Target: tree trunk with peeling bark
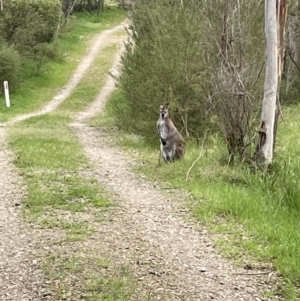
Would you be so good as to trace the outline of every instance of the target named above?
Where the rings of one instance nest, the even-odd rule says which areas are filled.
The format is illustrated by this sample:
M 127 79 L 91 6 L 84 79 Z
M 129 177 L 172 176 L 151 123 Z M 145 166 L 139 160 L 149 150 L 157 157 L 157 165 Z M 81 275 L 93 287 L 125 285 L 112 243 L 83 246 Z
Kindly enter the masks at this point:
M 278 44 L 276 14 L 276 1 L 272 0 L 265 0 L 265 26 L 266 48 L 266 68 L 265 72 L 264 95 L 262 105 L 261 126 L 259 133 L 259 142 L 257 148 L 258 162 L 266 166 L 272 163 L 273 155 L 274 129 L 276 103 L 278 84 L 278 52 L 277 48 Z

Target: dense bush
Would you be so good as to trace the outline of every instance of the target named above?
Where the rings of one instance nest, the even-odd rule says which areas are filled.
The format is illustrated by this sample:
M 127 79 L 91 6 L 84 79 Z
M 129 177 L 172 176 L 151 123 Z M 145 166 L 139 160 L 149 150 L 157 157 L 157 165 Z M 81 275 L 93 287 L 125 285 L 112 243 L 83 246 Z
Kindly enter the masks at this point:
M 49 46 L 54 39 L 58 28 L 60 14 L 61 4 L 60 0 L 8 0 L 3 2 L 4 11 L 0 11 L 0 43 L 1 47 L 0 51 L 0 80 L 8 80 L 12 90 L 17 87 L 20 79 L 20 66 L 29 65 L 35 74 L 39 73 L 43 64 L 49 57 L 49 52 L 53 48 Z M 0 93 L 4 92 L 1 87 Z
M 205 96 L 203 92 L 206 84 L 207 69 L 205 65 L 199 62 L 204 62 L 205 52 L 202 45 L 204 38 L 199 25 L 200 16 L 198 11 L 194 9 L 192 5 L 181 7 L 180 1 L 174 1 L 172 6 L 168 0 L 155 0 L 147 2 L 136 0 L 132 15 L 133 25 L 130 29 L 134 45 L 127 44 L 127 52 L 122 59 L 124 67 L 119 83 L 125 97 L 127 108 L 116 106 L 115 114 L 120 124 L 135 132 L 142 134 L 151 140 L 156 139 L 155 123 L 158 117 L 159 105 L 166 102 L 171 104 L 172 117 L 179 130 L 187 135 L 199 136 L 202 131 L 201 126 L 207 122 L 207 108 L 205 104 Z
M 87 12 L 91 14 L 96 11 L 99 15 L 104 9 L 105 0 L 83 0 L 79 1 L 73 0 L 61 0 L 62 2 L 62 8 L 64 15 L 66 19 L 71 15 L 72 15 L 73 11 L 82 12 L 82 11 Z
M 133 5 L 133 0 L 117 0 L 117 5 L 121 8 L 125 10 L 129 10 L 132 9 Z
M 104 7 L 104 0 L 85 0 L 83 1 L 79 1 L 75 3 L 74 8 L 75 11 L 89 11 L 90 13 L 94 11 L 103 11 Z
M 5 43 L 1 43 L 0 46 L 0 91 L 2 94 L 3 90 L 3 81 L 9 81 L 10 85 L 10 91 L 13 91 L 17 86 L 19 82 L 19 78 L 20 66 L 21 62 L 19 53 L 14 49 L 13 45 L 9 46 Z
M 264 49 L 263 18 L 263 4 L 243 0 L 239 2 L 231 0 L 205 1 L 192 0 L 186 1 L 181 6 L 181 1 L 157 0 L 147 1 L 137 0 L 131 13 L 132 25 L 129 29 L 131 40 L 127 45 L 127 51 L 123 58 L 123 69 L 119 81 L 119 85 L 125 98 L 125 102 L 115 103 L 114 113 L 119 124 L 129 130 L 143 135 L 149 140 L 156 139 L 155 122 L 158 117 L 159 104 L 167 102 L 171 103 L 172 117 L 179 130 L 186 136 L 198 138 L 204 133 L 204 129 L 208 128 L 221 131 L 227 144 L 230 155 L 243 154 L 247 142 L 254 131 L 253 126 L 257 124 L 262 99 L 263 81 Z
M 28 52 L 39 43 L 50 42 L 53 40 L 58 26 L 61 4 L 59 0 L 9 0 L 4 2 L 4 9 L 1 13 L 1 18 L 4 25 L 1 34 L 5 41 L 11 44 L 15 44 L 16 48 L 21 52 Z

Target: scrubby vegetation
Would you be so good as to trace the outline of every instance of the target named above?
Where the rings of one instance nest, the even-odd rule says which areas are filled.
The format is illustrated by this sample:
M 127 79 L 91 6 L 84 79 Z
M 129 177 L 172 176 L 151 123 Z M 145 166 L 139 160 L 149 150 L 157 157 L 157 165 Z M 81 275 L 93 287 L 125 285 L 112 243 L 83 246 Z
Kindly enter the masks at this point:
M 264 1 L 179 1 L 159 0 L 147 1 L 137 0 L 131 13 L 132 25 L 129 32 L 131 38 L 123 59 L 122 74 L 119 79 L 119 89 L 108 103 L 108 111 L 124 135 L 123 143 L 131 149 L 138 149 L 143 161 L 147 163 L 140 170 L 153 178 L 168 182 L 174 187 L 180 187 L 190 191 L 193 199 L 192 209 L 198 218 L 207 222 L 211 230 L 233 235 L 233 242 L 219 242 L 227 254 L 239 259 L 245 251 L 261 261 L 263 266 L 274 267 L 286 281 L 286 286 L 278 289 L 285 292 L 288 300 L 296 300 L 299 296 L 296 291 L 300 278 L 299 252 L 300 188 L 299 183 L 300 173 L 298 156 L 299 148 L 297 128 L 299 124 L 297 113 L 300 109 L 298 105 L 289 105 L 299 103 L 299 70 L 297 62 L 299 40 L 297 31 L 299 10 L 295 0 L 290 3 L 284 46 L 286 50 L 280 93 L 283 115 L 280 119 L 276 144 L 276 157 L 268 173 L 259 173 L 253 164 L 253 156 L 257 141 L 255 134 L 259 121 L 263 91 L 265 50 L 264 23 Z M 155 125 L 158 118 L 159 105 L 167 102 L 171 103 L 172 119 L 188 141 L 185 161 L 157 167 L 158 139 Z M 237 223 L 243 225 L 241 233 Z
M 157 116 L 157 107 L 163 102 L 170 102 L 173 113 L 173 118 L 186 137 L 199 138 L 207 127 L 214 131 L 218 129 L 222 132 L 230 154 L 243 154 L 247 143 L 252 136 L 259 112 L 263 85 L 262 70 L 264 63 L 263 5 L 243 0 L 238 10 L 233 1 L 228 1 L 232 5 L 230 9 L 218 1 L 213 5 L 204 1 L 190 1 L 181 6 L 180 1 L 168 1 L 164 0 L 147 2 L 137 1 L 132 12 L 133 24 L 130 33 L 133 43 L 128 45 L 123 61 L 124 65 L 123 73 L 120 79 L 120 87 L 126 99 L 126 108 L 116 106 L 115 113 L 119 121 L 124 127 L 137 133 L 141 133 L 153 142 L 157 134 L 152 130 L 151 123 Z M 127 117 L 133 114 L 136 116 L 135 121 Z M 222 18 L 223 14 L 229 20 L 225 22 Z
M 55 57 L 54 49 L 54 45 L 50 44 L 54 39 L 58 28 L 61 4 L 59 0 L 47 0 L 39 1 L 33 0 L 23 1 L 14 0 L 10 1 L 4 1 L 3 9 L 0 13 L 1 58 L 0 65 L 0 81 L 6 80 L 10 82 L 10 87 L 12 91 L 17 88 L 22 78 L 20 75 L 23 69 L 31 69 L 36 75 L 40 72 L 42 64 L 48 59 Z M 1 84 L 1 92 L 3 88 Z
M 9 120 L 11 117 L 37 109 L 43 103 L 50 100 L 55 94 L 57 89 L 65 85 L 72 73 L 78 65 L 79 60 L 86 51 L 87 44 L 91 37 L 100 31 L 116 25 L 125 18 L 125 12 L 114 6 L 106 6 L 104 12 L 99 16 L 95 10 L 92 14 L 83 11 L 74 13 L 66 20 L 61 13 L 61 20 L 56 19 L 60 25 L 59 30 L 57 35 L 57 27 L 52 27 L 55 35 L 53 40 L 35 44 L 35 50 L 31 50 L 23 45 L 20 40 L 18 48 L 13 42 L 9 43 L 3 40 L 4 34 L 0 36 L 0 96 L 3 91 L 3 81 L 8 79 L 11 95 L 11 107 L 7 109 L 4 101 L 0 102 L 0 122 Z M 20 32 L 27 32 L 27 36 L 32 42 L 35 37 L 30 38 L 31 31 L 30 27 L 23 29 L 19 28 Z M 4 24 L 0 16 L 0 30 Z M 31 27 L 39 28 L 38 23 Z M 60 0 L 59 3 L 59 14 L 61 7 Z
M 77 19 L 76 14 L 82 14 L 83 18 L 90 17 L 92 23 L 99 23 L 103 20 L 108 19 L 111 11 L 116 11 L 116 9 L 107 6 L 104 14 L 104 1 L 91 1 L 83 2 L 63 0 L 9 0 L 3 2 L 3 10 L 0 10 L 0 79 L 1 83 L 5 80 L 9 81 L 10 92 L 15 92 L 26 79 L 33 77 L 42 76 L 49 71 L 45 66 L 50 62 L 59 62 L 65 59 L 68 49 L 64 49 L 62 41 L 67 34 L 73 24 L 69 19 Z M 3 94 L 3 83 L 0 86 L 0 94 Z M 123 18 L 124 14 L 118 12 L 119 16 Z M 100 8 L 101 15 L 99 14 L 98 5 Z

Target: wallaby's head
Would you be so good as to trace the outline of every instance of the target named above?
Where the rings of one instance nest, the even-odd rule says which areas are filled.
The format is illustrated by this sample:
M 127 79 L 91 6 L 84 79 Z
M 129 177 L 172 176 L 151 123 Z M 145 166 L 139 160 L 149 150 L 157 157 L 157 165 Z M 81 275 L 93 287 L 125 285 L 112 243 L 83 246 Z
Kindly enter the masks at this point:
M 165 118 L 169 117 L 168 115 L 168 111 L 169 103 L 164 104 L 166 105 L 160 105 L 160 114 L 161 118 Z

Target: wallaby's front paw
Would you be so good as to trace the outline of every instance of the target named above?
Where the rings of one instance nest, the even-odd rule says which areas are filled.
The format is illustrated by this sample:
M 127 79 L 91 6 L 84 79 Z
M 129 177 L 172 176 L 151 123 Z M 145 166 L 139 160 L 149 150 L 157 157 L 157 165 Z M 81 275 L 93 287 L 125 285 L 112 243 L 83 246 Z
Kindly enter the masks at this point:
M 161 139 L 162 144 L 165 146 L 166 144 L 166 140 L 165 139 Z

